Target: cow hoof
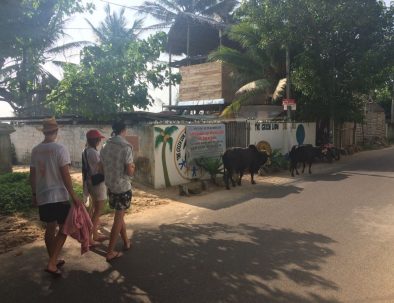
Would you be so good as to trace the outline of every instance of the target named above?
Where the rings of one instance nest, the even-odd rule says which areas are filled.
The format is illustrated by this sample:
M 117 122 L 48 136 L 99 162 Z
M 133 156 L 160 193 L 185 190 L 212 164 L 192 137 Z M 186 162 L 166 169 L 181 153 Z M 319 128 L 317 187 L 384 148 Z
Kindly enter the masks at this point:
M 251 182 L 253 185 L 257 183 L 254 181 Z

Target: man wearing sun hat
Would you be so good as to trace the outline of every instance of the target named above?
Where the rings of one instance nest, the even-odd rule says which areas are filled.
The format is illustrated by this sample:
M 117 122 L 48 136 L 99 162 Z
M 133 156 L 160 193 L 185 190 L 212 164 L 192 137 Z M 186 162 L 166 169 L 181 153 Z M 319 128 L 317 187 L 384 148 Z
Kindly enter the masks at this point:
M 66 147 L 56 142 L 59 127 L 55 118 L 43 119 L 43 124 L 41 130 L 44 135 L 44 141 L 33 148 L 31 156 L 30 173 L 30 182 L 32 190 L 32 199 L 33 205 L 38 206 L 39 212 L 40 220 L 46 223 L 45 242 L 49 258 L 49 260 L 46 271 L 56 277 L 61 275 L 60 267 L 65 264 L 64 260 L 57 260 L 67 236 L 60 231 L 70 209 L 69 196 L 75 205 L 80 205 L 81 202 L 73 190 L 69 167 L 71 163 L 69 153 Z M 56 233 L 58 225 L 60 230 Z

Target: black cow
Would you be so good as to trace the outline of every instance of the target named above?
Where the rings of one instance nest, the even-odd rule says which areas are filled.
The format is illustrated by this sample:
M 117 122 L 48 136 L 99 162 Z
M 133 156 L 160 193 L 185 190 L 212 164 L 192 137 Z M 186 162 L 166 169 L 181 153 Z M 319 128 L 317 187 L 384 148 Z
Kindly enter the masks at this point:
M 251 177 L 251 183 L 255 184 L 253 177 L 255 173 L 257 173 L 261 166 L 265 164 L 268 158 L 267 153 L 258 151 L 255 145 L 251 145 L 247 148 L 239 148 L 239 147 L 228 149 L 223 155 L 224 176 L 224 180 L 227 189 L 230 189 L 229 184 L 229 178 L 231 181 L 234 188 L 235 182 L 232 177 L 234 172 L 239 174 L 238 185 L 241 185 L 241 180 L 245 170 L 249 170 Z
M 304 173 L 305 167 L 305 163 L 309 163 L 309 174 L 311 174 L 311 167 L 313 162 L 315 158 L 319 158 L 321 155 L 321 148 L 317 147 L 313 147 L 312 145 L 298 145 L 293 146 L 289 154 L 290 162 L 290 170 L 291 176 L 295 177 L 294 176 L 294 171 L 295 169 L 297 175 L 299 175 L 299 173 L 297 169 L 297 164 L 299 163 L 303 163 L 303 168 L 302 173 Z

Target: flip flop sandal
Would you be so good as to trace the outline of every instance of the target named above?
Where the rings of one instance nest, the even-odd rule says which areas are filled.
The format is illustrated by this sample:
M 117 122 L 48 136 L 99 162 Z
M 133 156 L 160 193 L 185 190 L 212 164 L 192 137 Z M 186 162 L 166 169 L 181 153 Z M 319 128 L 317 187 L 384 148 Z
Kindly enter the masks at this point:
M 124 255 L 120 252 L 116 252 L 118 253 L 114 254 L 114 256 L 110 258 L 107 257 L 106 260 L 106 262 L 110 263 L 114 260 Z
M 51 274 L 53 278 L 58 278 L 62 276 L 62 272 L 58 269 L 56 271 L 52 271 L 48 269 L 45 269 L 44 271 L 50 274 L 50 276 Z
M 65 260 L 58 260 L 57 264 L 56 265 L 56 266 L 58 269 L 64 266 L 65 264 Z
M 109 237 L 105 236 L 101 236 L 96 239 L 92 239 L 96 242 L 100 242 L 99 243 L 109 240 Z
M 130 250 L 132 246 L 132 244 L 130 240 L 127 245 L 124 245 L 123 250 L 126 251 Z

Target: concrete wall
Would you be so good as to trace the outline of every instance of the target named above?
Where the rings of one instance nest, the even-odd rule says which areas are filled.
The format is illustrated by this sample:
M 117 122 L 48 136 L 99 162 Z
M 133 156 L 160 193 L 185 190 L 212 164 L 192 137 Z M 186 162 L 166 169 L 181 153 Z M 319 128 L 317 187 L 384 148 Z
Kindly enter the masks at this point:
M 154 143 L 152 130 L 152 126 L 146 125 L 128 127 L 127 132 L 127 139 L 134 146 L 133 154 L 137 169 L 135 175 L 135 179 L 142 183 L 153 185 L 154 161 L 153 155 L 154 147 Z M 109 138 L 112 130 L 110 125 L 87 125 L 61 125 L 58 135 L 58 142 L 65 145 L 68 148 L 73 166 L 77 167 L 81 167 L 81 155 L 86 143 L 86 132 L 93 128 L 100 130 L 106 138 Z M 40 125 L 34 125 L 23 124 L 21 125 L 13 125 L 16 131 L 11 134 L 11 141 L 15 147 L 17 161 L 22 164 L 29 164 L 30 162 L 32 148 L 43 140 L 43 134 L 37 129 Z
M 316 139 L 316 123 L 293 123 L 266 121 L 266 122 L 262 121 L 250 120 L 250 144 L 256 144 L 261 141 L 267 141 L 270 145 L 272 149 L 279 149 L 282 154 L 287 154 L 293 145 L 304 144 L 310 144 L 315 145 Z M 297 132 L 298 133 L 299 143 L 297 140 Z
M 166 143 L 165 146 L 162 142 L 156 145 L 154 151 L 155 166 L 154 175 L 154 188 L 162 188 L 166 187 L 165 175 L 166 173 L 171 186 L 188 183 L 191 180 L 197 178 L 204 179 L 208 179 L 209 175 L 202 169 L 195 165 L 189 165 L 186 161 L 186 125 L 176 124 L 178 125 L 154 125 L 152 132 L 156 141 L 161 134 L 160 129 L 164 131 L 169 127 L 176 127 L 176 129 L 170 136 L 172 139 L 172 144 Z
M 208 179 L 209 175 L 202 169 L 194 165 L 186 163 L 186 125 L 182 124 L 168 125 L 169 124 L 155 125 L 143 124 L 127 128 L 127 138 L 134 148 L 134 158 L 136 165 L 135 179 L 139 182 L 154 186 L 156 188 L 164 188 L 168 183 L 173 186 L 188 183 L 193 178 Z M 316 129 L 315 123 L 302 123 L 264 122 L 249 120 L 251 124 L 250 135 L 250 144 L 256 144 L 262 140 L 268 141 L 273 149 L 280 149 L 283 154 L 287 153 L 294 144 L 315 144 L 315 137 Z M 110 125 L 63 125 L 59 131 L 58 142 L 63 144 L 69 149 L 73 167 L 81 167 L 81 154 L 86 142 L 86 132 L 91 128 L 99 129 L 106 137 L 110 137 L 111 129 Z M 14 126 L 16 131 L 11 136 L 11 140 L 15 147 L 18 162 L 29 165 L 32 148 L 43 140 L 43 135 L 37 128 L 40 124 L 34 125 L 23 124 Z M 164 132 L 170 128 L 173 130 L 169 135 Z M 166 144 L 158 137 L 165 137 Z

